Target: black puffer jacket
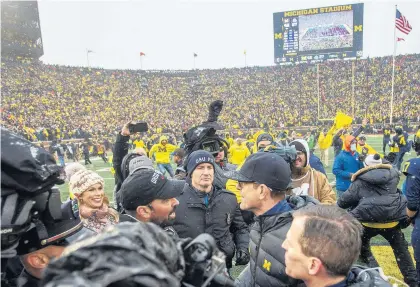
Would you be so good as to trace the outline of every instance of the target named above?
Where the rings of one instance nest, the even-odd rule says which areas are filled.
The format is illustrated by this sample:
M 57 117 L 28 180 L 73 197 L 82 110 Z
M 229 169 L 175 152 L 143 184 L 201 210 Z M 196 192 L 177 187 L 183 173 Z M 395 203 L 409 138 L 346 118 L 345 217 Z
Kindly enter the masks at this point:
M 350 213 L 357 219 L 362 222 L 371 223 L 386 223 L 399 221 L 405 219 L 406 215 L 406 207 L 407 203 L 406 199 L 397 188 L 399 181 L 399 176 L 398 171 L 388 164 L 380 164 L 366 167 L 360 170 L 352 176 L 352 183 L 349 188 L 338 200 L 337 205 L 342 208 L 351 209 Z
M 251 275 L 250 285 L 246 282 L 245 286 L 259 286 L 263 287 L 278 286 L 297 286 L 301 281 L 293 279 L 286 275 L 285 268 L 285 250 L 281 247 L 293 220 L 292 211 L 268 216 L 263 215 L 256 217 L 255 222 L 251 227 L 250 234 L 250 260 L 249 271 Z M 294 196 L 286 198 L 292 209 L 296 210 L 308 205 L 312 205 L 320 203 L 315 199 L 308 196 Z
M 237 202 L 234 194 L 224 189 L 214 188 L 208 200 L 207 207 L 204 202 L 204 194 L 194 189 L 190 184 L 186 184 L 182 195 L 178 198 L 179 204 L 176 210 L 176 218 L 173 226 L 180 238 L 194 238 L 203 233 L 208 233 L 214 237 L 219 249 L 224 252 L 227 257 L 226 263 L 229 265 L 234 255 L 235 247 L 248 253 L 249 237 L 248 225 L 244 222 Z
M 121 167 L 122 162 L 124 157 L 128 154 L 129 146 L 128 142 L 130 138 L 130 136 L 124 136 L 119 133 L 118 133 L 114 147 L 113 154 L 113 167 L 115 171 L 115 191 L 118 192 L 124 179 L 123 178 Z

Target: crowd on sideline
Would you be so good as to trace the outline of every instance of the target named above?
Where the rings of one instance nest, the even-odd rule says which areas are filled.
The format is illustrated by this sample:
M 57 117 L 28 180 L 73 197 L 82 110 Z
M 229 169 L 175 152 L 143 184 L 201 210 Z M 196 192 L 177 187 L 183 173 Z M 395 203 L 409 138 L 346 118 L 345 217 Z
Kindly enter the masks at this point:
M 169 132 L 178 136 L 205 117 L 208 103 L 216 99 L 224 100 L 225 109 L 219 120 L 227 130 L 258 128 L 281 129 L 285 127 L 318 125 L 317 105 L 318 101 L 317 66 L 312 64 L 302 64 L 293 66 L 255 67 L 232 69 L 184 71 L 177 73 L 168 71 L 160 72 L 125 70 L 111 70 L 51 65 L 45 65 L 40 62 L 24 63 L 18 61 L 2 60 L 2 125 L 33 140 L 44 140 L 112 136 L 121 128 L 118 124 L 128 119 L 148 121 L 151 134 Z M 362 118 L 368 118 L 369 124 L 389 122 L 390 106 L 392 56 L 352 61 L 336 61 L 319 64 L 320 119 L 331 119 L 338 110 L 351 115 L 354 109 L 355 122 L 360 123 Z M 413 54 L 396 57 L 394 109 L 394 121 L 403 124 L 420 120 L 419 110 L 420 80 L 418 75 L 420 54 Z M 355 67 L 354 108 L 352 102 L 352 67 L 353 63 Z

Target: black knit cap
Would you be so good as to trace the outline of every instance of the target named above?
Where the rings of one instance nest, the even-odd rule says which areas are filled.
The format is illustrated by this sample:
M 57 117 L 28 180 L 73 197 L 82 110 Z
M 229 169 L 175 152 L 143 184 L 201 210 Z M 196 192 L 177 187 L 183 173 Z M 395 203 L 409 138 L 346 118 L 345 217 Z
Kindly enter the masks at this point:
M 186 168 L 187 173 L 191 178 L 191 175 L 197 166 L 203 163 L 209 163 L 213 165 L 214 168 L 214 162 L 215 162 L 214 158 L 212 154 L 206 151 L 202 150 L 198 150 L 193 152 L 188 156 Z

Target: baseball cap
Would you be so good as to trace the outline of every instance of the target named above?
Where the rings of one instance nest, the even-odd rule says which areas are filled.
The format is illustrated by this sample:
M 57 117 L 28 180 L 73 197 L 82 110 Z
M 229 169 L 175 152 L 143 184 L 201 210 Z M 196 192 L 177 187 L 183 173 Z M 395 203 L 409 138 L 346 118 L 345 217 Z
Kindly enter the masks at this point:
M 131 174 L 125 179 L 119 191 L 118 191 L 121 204 L 124 209 L 129 210 L 134 210 L 139 206 L 147 205 L 156 199 L 168 199 L 178 197 L 182 192 L 185 182 L 181 180 L 175 180 L 167 179 L 161 172 L 154 170 L 145 170 L 139 174 L 139 172 Z
M 261 184 L 264 184 L 268 187 L 276 191 L 283 191 L 290 187 L 291 181 L 291 172 L 289 164 L 279 155 L 272 153 L 261 152 L 259 153 L 255 153 L 248 157 L 239 171 L 228 171 L 224 173 L 225 177 L 242 182 L 257 182 Z

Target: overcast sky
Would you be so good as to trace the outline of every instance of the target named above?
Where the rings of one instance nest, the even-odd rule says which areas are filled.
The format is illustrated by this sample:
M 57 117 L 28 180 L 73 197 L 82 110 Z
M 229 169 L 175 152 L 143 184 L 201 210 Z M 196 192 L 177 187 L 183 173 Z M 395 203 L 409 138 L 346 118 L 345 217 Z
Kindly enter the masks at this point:
M 44 1 L 40 0 L 39 10 L 44 49 L 44 55 L 41 59 L 46 63 L 83 66 L 87 66 L 86 49 L 94 51 L 89 56 L 91 66 L 113 69 L 140 69 L 140 51 L 144 52 L 143 69 L 191 69 L 193 65 L 193 52 L 197 53 L 196 68 L 244 67 L 244 50 L 247 50 L 247 65 L 265 66 L 274 64 L 273 47 L 273 13 L 283 11 L 362 2 L 358 1 L 298 1 L 294 0 L 262 1 L 156 1 Z M 397 54 L 420 53 L 420 1 L 389 2 L 369 1 L 364 4 L 364 56 L 377 56 L 392 55 L 395 12 L 395 5 L 408 20 L 413 29 L 404 42 L 398 42 Z

